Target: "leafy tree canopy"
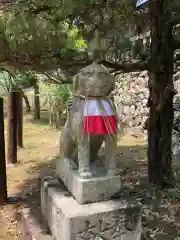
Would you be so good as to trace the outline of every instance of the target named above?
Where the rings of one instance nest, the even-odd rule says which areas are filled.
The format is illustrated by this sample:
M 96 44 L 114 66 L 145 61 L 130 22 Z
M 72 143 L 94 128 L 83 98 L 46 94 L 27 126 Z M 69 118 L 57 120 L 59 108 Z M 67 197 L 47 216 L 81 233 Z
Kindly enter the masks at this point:
M 1 42 L 1 46 L 6 46 L 2 60 L 4 59 L 8 62 L 18 63 L 24 65 L 31 66 L 34 68 L 38 66 L 40 71 L 44 68 L 63 65 L 63 59 L 72 60 L 82 60 L 87 59 L 87 51 L 89 44 L 86 44 L 93 39 L 96 29 L 100 30 L 100 38 L 106 42 L 105 51 L 110 53 L 123 45 L 118 43 L 121 38 L 122 40 L 122 32 L 127 24 L 127 16 L 129 19 L 129 23 L 133 18 L 133 8 L 129 4 L 131 0 L 114 1 L 79 1 L 75 0 L 71 1 L 41 1 L 37 0 L 27 1 L 20 0 L 14 5 L 13 12 L 12 10 L 2 14 L 0 20 Z M 113 54 L 117 55 L 118 51 Z
M 35 16 L 28 14 L 24 12 L 20 14 L 16 11 L 10 11 L 1 14 L 0 19 L 0 41 L 1 49 L 4 49 L 4 51 L 1 55 L 1 62 L 4 62 L 10 64 L 16 68 L 23 66 L 27 66 L 42 71 L 42 69 L 52 68 L 56 69 L 56 65 L 60 65 L 61 62 L 68 54 L 71 59 L 78 52 L 84 51 L 87 47 L 86 42 L 84 41 L 77 28 L 74 24 L 70 24 L 68 21 L 64 21 L 57 23 L 53 22 L 46 14 L 43 15 L 39 14 Z
M 2 13 L 0 17 L 0 47 L 5 50 L 1 55 L 1 62 L 5 62 L 12 65 L 16 68 L 26 67 L 37 71 L 42 72 L 46 69 L 56 69 L 60 68 L 67 75 L 72 75 L 77 72 L 79 68 L 85 66 L 91 62 L 87 53 L 97 50 L 101 52 L 104 60 L 120 62 L 127 53 L 132 47 L 132 43 L 128 40 L 129 35 L 135 34 L 145 30 L 149 27 L 148 16 L 148 10 L 141 12 L 137 11 L 134 0 L 90 0 L 86 1 L 82 0 L 68 0 L 64 1 L 60 0 L 53 1 L 49 0 L 44 1 L 40 0 L 18 0 L 10 10 Z M 176 0 L 163 2 L 168 3 L 167 10 L 173 10 L 173 17 L 179 18 L 174 10 L 179 5 L 179 1 Z

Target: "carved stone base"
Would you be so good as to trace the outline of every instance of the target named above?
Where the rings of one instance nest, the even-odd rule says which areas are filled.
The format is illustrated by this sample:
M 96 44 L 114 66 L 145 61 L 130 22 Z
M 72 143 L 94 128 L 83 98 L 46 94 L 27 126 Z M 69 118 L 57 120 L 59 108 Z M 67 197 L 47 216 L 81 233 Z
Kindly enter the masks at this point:
M 82 205 L 77 202 L 60 183 L 49 179 L 43 179 L 41 190 L 41 204 L 43 217 L 46 219 L 53 238 L 57 240 L 105 240 L 141 240 L 141 205 L 137 203 L 135 204 L 126 201 L 116 200 L 112 200 Z
M 57 170 L 57 174 L 58 176 L 63 182 L 67 188 L 72 194 L 79 203 L 82 204 L 90 203 L 95 202 L 107 200 L 111 198 L 114 194 L 120 191 L 121 185 L 120 175 L 110 176 L 111 175 L 108 176 L 103 166 L 100 166 L 98 169 L 95 165 L 94 170 L 92 166 L 92 172 L 93 176 L 89 179 L 85 179 L 79 178 L 77 169 L 73 169 L 71 164 L 70 164 L 69 160 L 65 160 L 67 161 L 58 161 Z

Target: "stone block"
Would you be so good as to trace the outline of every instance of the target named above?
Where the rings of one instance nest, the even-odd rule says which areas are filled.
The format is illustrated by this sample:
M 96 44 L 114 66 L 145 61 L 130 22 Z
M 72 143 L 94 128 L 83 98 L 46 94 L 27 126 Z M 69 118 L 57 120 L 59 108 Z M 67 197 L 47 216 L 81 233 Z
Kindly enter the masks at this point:
M 141 240 L 141 206 L 138 202 L 134 203 L 123 200 L 111 200 L 81 205 L 68 193 L 60 183 L 56 183 L 50 180 L 44 180 L 41 189 L 42 212 L 45 219 L 47 220 L 53 239 L 60 240 L 133 240 Z
M 67 159 L 66 161 L 59 161 L 57 165 L 57 173 L 58 177 L 62 180 L 64 184 L 67 188 L 69 192 L 71 192 L 75 199 L 81 204 L 91 203 L 93 202 L 104 201 L 109 199 L 115 194 L 120 191 L 121 186 L 121 182 L 120 175 L 112 176 L 108 176 L 102 167 L 99 168 L 95 167 L 94 169 L 94 173 L 92 169 L 93 177 L 90 179 L 83 179 L 79 178 L 77 169 L 72 169 L 70 164 Z

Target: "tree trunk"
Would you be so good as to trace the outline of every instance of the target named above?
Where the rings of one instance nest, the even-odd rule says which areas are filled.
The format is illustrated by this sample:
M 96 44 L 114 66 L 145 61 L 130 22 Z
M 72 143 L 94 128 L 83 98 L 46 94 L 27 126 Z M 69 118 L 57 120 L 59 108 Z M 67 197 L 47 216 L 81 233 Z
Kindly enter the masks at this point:
M 53 102 L 52 103 L 53 99 L 52 101 L 52 96 L 48 96 L 48 100 L 49 104 L 48 106 L 49 120 L 49 125 L 51 126 L 53 123 L 53 117 L 52 116 L 53 112 L 52 108 Z
M 17 92 L 17 145 L 22 148 L 23 146 L 23 103 L 22 92 Z
M 7 159 L 8 163 L 13 164 L 17 163 L 17 92 L 10 92 L 9 94 L 8 111 L 8 144 Z
M 25 94 L 23 90 L 21 89 L 22 96 L 24 100 L 26 107 L 26 113 L 30 113 L 31 111 L 30 103 L 29 102 L 28 98 Z
M 173 48 L 172 27 L 170 23 L 171 15 L 167 10 L 166 4 L 168 0 L 158 0 L 150 2 L 150 8 L 151 44 L 151 66 L 149 80 L 149 89 L 150 93 L 149 100 L 150 114 L 148 128 L 148 172 L 149 182 L 161 188 L 165 187 L 166 183 L 172 182 L 173 177 L 172 164 L 172 138 L 173 116 L 174 116 L 173 109 L 173 98 L 174 94 L 173 77 L 173 67 L 174 61 L 173 52 Z
M 3 98 L 0 98 L 0 205 L 5 204 L 3 203 L 7 202 L 7 185 L 6 172 L 6 168 L 5 151 L 5 146 L 4 129 L 4 115 L 3 102 Z
M 40 105 L 39 90 L 39 86 L 37 82 L 36 82 L 34 86 L 34 120 L 39 119 L 40 119 Z

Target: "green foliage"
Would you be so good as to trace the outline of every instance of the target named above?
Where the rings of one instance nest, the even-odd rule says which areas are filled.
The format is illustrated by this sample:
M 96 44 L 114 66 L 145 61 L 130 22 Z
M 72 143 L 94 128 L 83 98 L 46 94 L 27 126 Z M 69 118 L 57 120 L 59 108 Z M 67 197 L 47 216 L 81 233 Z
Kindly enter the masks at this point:
M 130 24 L 133 26 L 132 24 L 135 18 L 134 11 L 131 0 L 111 1 L 105 2 L 101 0 L 97 1 L 72 0 L 64 1 L 59 0 L 53 1 L 48 0 L 46 1 L 33 0 L 27 1 L 23 0 L 19 0 L 13 12 L 8 12 L 1 17 L 0 26 L 3 37 L 8 44 L 8 48 L 12 58 L 16 61 L 23 65 L 33 65 L 33 68 L 41 71 L 42 68 L 64 67 L 62 60 L 65 58 L 69 60 L 76 58 L 80 58 L 80 53 L 86 53 L 88 48 L 88 43 L 94 36 L 95 28 L 98 27 L 101 33 L 101 38 L 105 44 L 105 55 L 116 58 L 122 55 L 127 49 L 125 45 L 126 30 Z M 83 58 L 87 58 L 87 55 L 82 54 Z
M 68 101 L 71 96 L 72 90 L 72 86 L 70 85 L 64 85 L 66 84 L 62 85 L 48 84 L 40 84 L 40 92 L 44 93 L 42 94 L 44 95 L 56 97 L 60 99 L 65 103 Z
M 20 88 L 29 88 L 34 86 L 34 85 L 37 81 L 37 77 L 35 76 L 36 75 L 30 72 L 19 72 L 21 73 L 17 73 L 15 76 L 15 82 L 17 87 Z
M 74 49 L 82 50 L 87 49 L 87 44 L 80 34 L 79 30 L 73 25 L 72 26 L 69 30 L 67 34 L 68 38 L 68 43 L 70 48 L 72 47 Z
M 135 35 L 137 31 L 136 27 L 145 28 L 147 21 L 147 14 L 139 13 L 135 7 L 132 0 L 124 0 L 118 1 L 110 0 L 106 1 L 100 0 L 95 1 L 91 0 L 87 1 L 83 0 L 68 0 L 64 1 L 60 0 L 53 1 L 49 0 L 18 0 L 13 12 L 9 12 L 0 16 L 0 30 L 2 37 L 0 40 L 0 45 L 3 50 L 4 39 L 8 45 L 8 49 L 12 57 L 23 65 L 30 65 L 39 71 L 49 68 L 57 68 L 54 66 L 65 68 L 63 60 L 81 59 L 80 53 L 83 59 L 87 59 L 87 54 L 89 42 L 94 38 L 95 29 L 99 28 L 101 41 L 104 46 L 102 51 L 104 58 L 111 60 L 120 60 L 131 49 L 131 43 L 126 39 L 131 35 Z M 167 9 L 172 9 L 179 5 L 179 0 L 167 1 Z
M 174 239 L 175 240 L 180 240 L 180 236 L 179 236 Z
M 31 58 L 34 54 L 37 59 L 40 56 L 44 55 L 45 52 L 50 50 L 53 52 L 57 52 L 57 49 L 62 48 L 66 46 L 66 32 L 63 31 L 64 25 L 63 23 L 59 24 L 55 26 L 45 19 L 39 16 L 35 17 L 31 16 L 11 14 L 9 13 L 6 18 L 6 30 L 5 34 L 8 41 L 10 50 L 15 52 L 26 59 L 25 56 L 27 53 Z
M 115 56 L 115 58 L 123 59 L 121 58 L 126 57 L 127 53 L 131 51 L 132 47 L 132 42 L 127 38 L 125 38 L 124 41 L 116 41 L 113 46 L 113 43 L 111 47 L 112 48 L 111 50 L 111 54 Z M 109 54 L 110 56 L 110 53 Z
M 79 52 L 80 51 L 87 51 L 87 42 L 85 41 L 80 33 L 80 32 L 76 26 L 74 25 L 67 24 L 66 27 L 66 32 L 67 36 L 66 47 L 64 48 L 59 49 L 60 53 L 61 56 L 65 58 L 70 58 L 77 55 Z
M 31 3 L 30 2 L 23 4 L 24 8 L 19 9 L 19 5 L 11 12 L 2 13 L 0 16 L 0 45 L 1 49 L 4 49 L 4 53 L 2 50 L 0 60 L 4 58 L 8 54 L 8 62 L 10 58 L 11 64 L 15 63 L 28 66 L 36 70 L 42 71 L 48 67 L 52 68 L 52 67 L 61 63 L 61 60 L 64 56 L 69 54 L 70 60 L 75 54 L 79 54 L 79 51 L 86 51 L 87 45 L 79 31 L 76 26 L 72 24 L 69 20 L 63 21 L 57 21 L 57 16 L 65 16 L 70 11 L 63 8 L 56 7 L 52 9 L 53 14 L 46 12 L 39 14 L 34 15 L 28 13 L 27 8 L 34 9 L 39 6 L 38 0 Z M 22 1 L 20 5 L 22 5 Z
M 69 99 L 71 96 L 71 92 L 70 87 L 65 85 L 61 85 L 54 89 L 54 95 L 59 98 L 61 98 L 64 103 L 66 103 Z
M 10 92 L 15 85 L 15 82 L 13 76 L 9 73 L 11 72 L 5 71 L 1 71 L 0 74 L 0 86 L 3 88 L 4 92 Z
M 44 108 L 48 110 L 49 120 L 49 124 L 54 127 L 59 128 L 61 124 L 60 125 L 61 120 L 60 120 L 62 117 L 64 123 L 66 115 L 67 106 L 67 102 L 71 96 L 71 86 L 61 85 L 61 86 L 53 84 L 41 84 L 40 87 L 40 92 L 44 97 L 45 102 L 44 103 Z
M 33 86 L 37 81 L 37 79 L 34 73 L 32 72 L 15 72 L 8 70 L 4 70 L 0 72 L 0 85 L 4 90 L 5 92 L 9 92 L 15 89 L 24 88 L 29 88 Z

